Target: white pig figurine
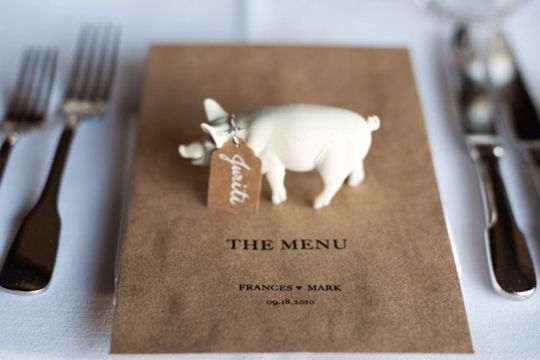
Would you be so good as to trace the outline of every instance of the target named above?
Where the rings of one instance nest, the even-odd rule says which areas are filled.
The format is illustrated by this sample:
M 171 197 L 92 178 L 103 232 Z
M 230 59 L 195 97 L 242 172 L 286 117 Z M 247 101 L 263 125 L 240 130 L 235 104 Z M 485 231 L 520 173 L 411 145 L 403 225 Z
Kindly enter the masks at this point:
M 285 170 L 304 172 L 317 169 L 324 183 L 324 190 L 315 198 L 313 208 L 319 209 L 329 205 L 332 199 L 348 176 L 348 186 L 356 186 L 362 182 L 365 176 L 363 163 L 371 144 L 371 133 L 380 127 L 380 119 L 376 116 L 370 116 L 365 119 L 355 112 L 339 108 L 318 105 L 297 104 L 291 105 L 264 107 L 252 112 L 238 115 L 235 121 L 238 129 L 237 136 L 245 140 L 249 146 L 262 161 L 262 172 L 266 177 L 272 191 L 272 203 L 279 204 L 286 200 L 287 192 L 284 184 Z M 206 137 L 192 143 L 179 146 L 179 152 L 183 158 L 192 159 L 192 164 L 208 166 L 211 152 L 216 148 L 220 148 L 231 139 L 232 133 L 230 116 L 214 99 L 205 99 L 204 106 L 208 122 L 200 125 Z

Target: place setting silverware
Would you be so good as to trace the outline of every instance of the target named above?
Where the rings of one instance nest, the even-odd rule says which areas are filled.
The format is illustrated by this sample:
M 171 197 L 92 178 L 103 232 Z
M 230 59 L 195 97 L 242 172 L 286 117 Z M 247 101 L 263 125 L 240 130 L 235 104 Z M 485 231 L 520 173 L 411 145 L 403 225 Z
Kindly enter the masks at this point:
M 500 164 L 505 152 L 498 127 L 501 121 L 501 113 L 495 92 L 500 89 L 494 86 L 489 76 L 488 64 L 492 63 L 496 54 L 491 46 L 485 48 L 479 47 L 473 43 L 469 29 L 460 24 L 454 32 L 451 44 L 453 63 L 449 73 L 449 81 L 454 91 L 455 104 L 457 108 L 465 143 L 476 168 L 483 201 L 486 223 L 484 236 L 490 277 L 495 290 L 502 295 L 514 299 L 528 299 L 536 290 L 536 277 L 532 260 L 527 244 L 527 239 L 517 224 L 512 206 L 509 200 L 506 185 L 500 170 Z
M 496 91 L 497 99 L 502 107 L 506 122 L 511 128 L 519 149 L 534 181 L 538 195 L 540 196 L 540 120 L 538 113 L 521 74 L 508 40 L 502 32 L 497 32 L 493 38 L 491 44 L 492 53 L 491 60 L 488 64 L 488 70 Z
M 38 200 L 32 209 L 24 217 L 16 234 L 0 271 L 0 286 L 6 290 L 21 293 L 35 293 L 43 291 L 50 283 L 56 260 L 62 220 L 58 210 L 58 199 L 62 178 L 68 157 L 70 147 L 77 129 L 82 122 L 92 119 L 103 119 L 110 104 L 110 96 L 114 78 L 120 39 L 120 27 L 115 25 L 84 25 L 81 30 L 71 74 L 60 112 L 65 122 L 45 185 Z
M 15 90 L 9 104 L 5 115 L 5 119 L 2 123 L 2 129 L 6 131 L 7 135 L 0 149 L 0 185 L 12 150 L 21 137 L 27 132 L 41 127 L 45 119 L 47 112 L 57 64 L 57 53 L 56 49 L 29 48 L 24 51 L 17 82 Z

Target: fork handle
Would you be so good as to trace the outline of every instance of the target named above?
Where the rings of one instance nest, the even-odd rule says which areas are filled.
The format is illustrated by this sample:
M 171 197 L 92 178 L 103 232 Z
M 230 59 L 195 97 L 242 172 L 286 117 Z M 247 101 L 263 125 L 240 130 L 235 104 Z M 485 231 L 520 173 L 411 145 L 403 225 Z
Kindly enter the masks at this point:
M 11 291 L 32 292 L 37 292 L 46 288 L 50 281 L 55 263 L 59 240 L 61 224 L 57 203 L 61 180 L 73 137 L 78 124 L 78 118 L 71 118 L 62 133 L 46 183 L 39 199 L 33 208 L 24 218 L 13 241 L 3 266 L 0 272 L 0 286 Z
M 486 246 L 490 275 L 495 288 L 500 293 L 515 299 L 526 299 L 534 293 L 536 286 L 536 278 L 530 254 L 523 234 L 517 225 L 501 174 L 499 164 L 502 154 L 502 147 L 490 145 L 476 145 L 471 148 L 471 155 L 475 161 L 482 190 L 487 223 L 485 231 Z
M 0 184 L 2 181 L 5 170 L 11 151 L 17 140 L 17 139 L 16 135 L 9 135 L 4 141 L 0 149 Z

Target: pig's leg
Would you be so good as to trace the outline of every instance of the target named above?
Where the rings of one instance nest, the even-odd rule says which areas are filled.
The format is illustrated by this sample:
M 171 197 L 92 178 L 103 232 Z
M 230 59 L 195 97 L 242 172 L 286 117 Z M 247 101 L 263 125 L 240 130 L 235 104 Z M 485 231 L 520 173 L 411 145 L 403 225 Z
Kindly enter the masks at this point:
M 324 185 L 323 191 L 315 198 L 313 207 L 316 209 L 320 209 L 329 205 L 334 196 L 341 187 L 347 176 L 351 171 L 350 166 L 347 166 L 346 155 L 346 149 L 338 144 L 335 145 L 321 164 L 317 168 L 322 178 Z
M 273 160 L 275 161 L 270 160 L 264 161 L 263 159 L 263 164 L 267 164 L 266 172 L 265 174 L 272 191 L 272 202 L 275 204 L 279 204 L 285 201 L 287 197 L 286 189 L 284 185 L 285 169 L 283 165 L 279 161 Z
M 362 159 L 356 166 L 351 173 L 348 178 L 348 185 L 352 187 L 354 187 L 358 185 L 364 180 L 365 176 L 364 165 Z

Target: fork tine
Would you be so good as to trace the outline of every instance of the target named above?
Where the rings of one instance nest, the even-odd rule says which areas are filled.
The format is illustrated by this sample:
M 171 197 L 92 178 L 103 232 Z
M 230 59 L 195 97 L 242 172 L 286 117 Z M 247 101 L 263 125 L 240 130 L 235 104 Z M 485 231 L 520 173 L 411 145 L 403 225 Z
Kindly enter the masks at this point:
M 18 107 L 25 82 L 25 80 L 28 75 L 28 69 L 30 66 L 32 51 L 32 49 L 25 49 L 23 53 L 22 63 L 21 64 L 18 75 L 17 84 L 10 101 L 6 116 L 9 118 L 13 114 L 17 112 Z
M 109 26 L 104 26 L 102 37 L 97 56 L 98 56 L 97 66 L 95 72 L 93 88 L 90 92 L 90 99 L 95 100 L 100 100 L 97 98 L 99 90 L 103 85 L 103 76 L 106 63 L 107 62 L 108 48 L 110 42 L 111 34 L 111 25 L 107 25 Z
M 20 115 L 23 109 L 26 95 L 29 91 L 29 86 L 31 83 L 32 74 L 36 59 L 35 54 L 35 49 L 31 48 L 25 50 L 23 57 L 23 61 L 19 71 L 16 89 L 12 96 L 6 117 L 11 120 L 17 119 Z
M 90 35 L 89 46 L 87 47 L 86 62 L 84 68 L 83 75 L 78 98 L 83 98 L 87 99 L 90 95 L 90 91 L 92 83 L 92 74 L 95 61 L 95 54 L 98 41 L 100 36 L 101 28 L 100 26 L 93 26 L 90 31 Z
M 109 57 L 109 65 L 106 72 L 104 76 L 104 84 L 102 88 L 102 91 L 99 97 L 99 100 L 104 101 L 108 99 L 109 97 L 116 70 L 116 65 L 119 48 L 121 30 L 119 25 L 116 25 L 112 31 L 111 42 L 110 49 L 111 53 Z
M 43 85 L 46 80 L 51 54 L 51 50 L 40 51 L 39 61 L 39 65 L 37 69 L 35 77 L 36 79 L 32 87 L 31 97 L 30 98 L 24 114 L 26 119 L 33 120 L 37 120 L 38 118 L 37 110 L 42 92 Z
M 21 120 L 31 119 L 33 115 L 32 112 L 33 103 L 38 95 L 40 78 L 43 71 L 43 66 L 46 60 L 45 57 L 45 52 L 41 49 L 35 48 L 36 58 L 32 73 L 32 78 L 30 82 L 26 98 L 23 106 L 19 115 L 20 115 Z
M 36 106 L 35 110 L 36 118 L 41 119 L 45 117 L 47 110 L 51 92 L 54 81 L 56 71 L 57 57 L 58 52 L 56 50 L 50 49 L 50 60 L 44 74 L 45 79 L 45 83 L 41 89 L 41 93 Z
M 80 81 L 86 44 L 88 41 L 89 33 L 90 29 L 90 25 L 86 24 L 82 28 L 79 34 L 77 44 L 77 48 L 72 69 L 67 91 L 65 96 L 68 98 L 72 98 L 76 96 L 77 90 L 77 86 Z

